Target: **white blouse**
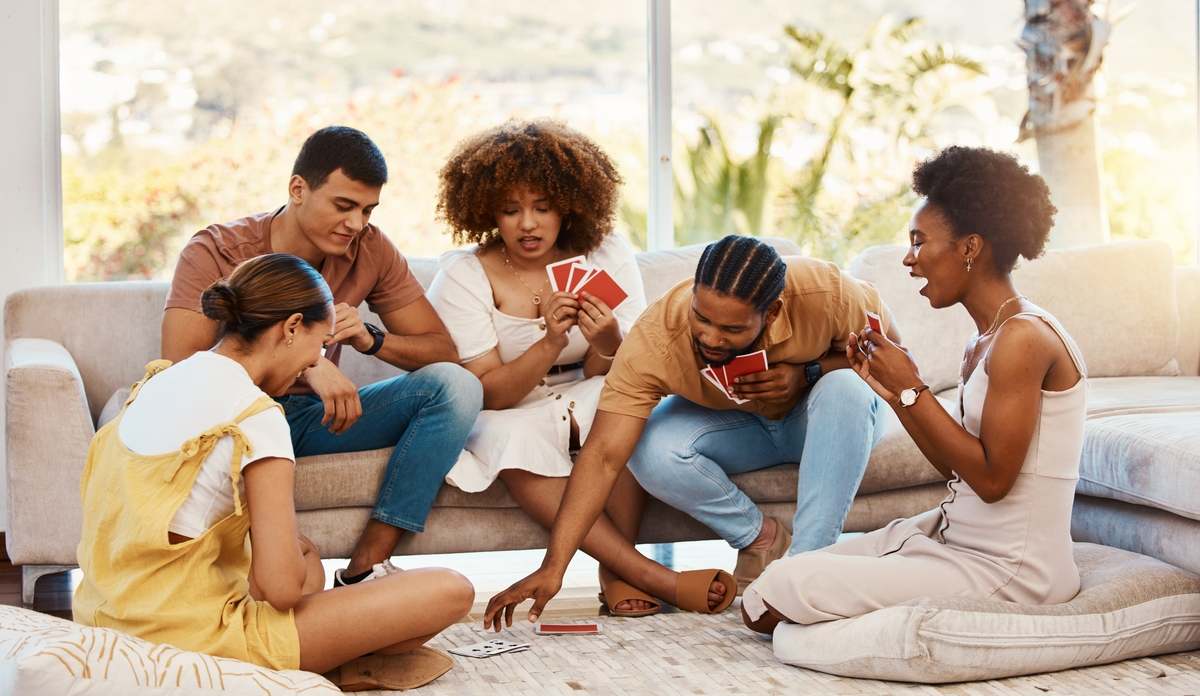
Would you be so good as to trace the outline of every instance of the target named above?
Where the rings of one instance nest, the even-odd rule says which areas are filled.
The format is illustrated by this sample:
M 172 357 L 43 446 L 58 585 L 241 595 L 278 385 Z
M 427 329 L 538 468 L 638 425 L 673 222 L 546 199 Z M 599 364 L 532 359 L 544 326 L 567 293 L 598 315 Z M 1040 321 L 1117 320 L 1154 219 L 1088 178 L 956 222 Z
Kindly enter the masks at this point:
M 507 363 L 517 359 L 546 335 L 545 322 L 540 318 L 532 319 L 506 314 L 497 308 L 490 282 L 476 252 L 477 246 L 446 252 L 439 260 L 439 271 L 430 288 L 428 296 L 456 344 L 462 363 L 469 363 L 498 348 L 501 361 Z M 597 249 L 585 256 L 588 264 L 607 271 L 629 296 L 613 312 L 623 334 L 627 334 L 645 308 L 644 287 L 633 248 L 625 238 L 616 234 L 609 234 Z M 573 364 L 583 360 L 589 345 L 577 326 L 568 330 L 568 343 L 555 361 L 555 365 Z M 568 381 L 581 378 L 581 369 L 579 375 L 564 373 L 547 379 L 548 383 L 562 383 L 564 376 Z M 522 402 L 544 397 L 535 389 Z
M 447 475 L 448 482 L 466 492 L 484 491 L 504 469 L 519 469 L 549 477 L 569 476 L 572 464 L 570 448 L 572 419 L 578 426 L 579 442 L 585 441 L 592 425 L 604 380 L 603 376 L 585 377 L 582 367 L 547 375 L 514 408 L 481 411 L 457 464 Z M 457 347 L 464 364 L 497 350 L 503 363 L 515 361 L 547 333 L 543 319 L 516 317 L 498 310 L 491 285 L 474 247 L 445 253 L 440 260 L 440 271 L 430 287 L 429 299 L 441 317 Z M 613 312 L 624 335 L 628 333 L 646 305 L 642 280 L 632 246 L 623 238 L 611 233 L 586 259 L 591 266 L 605 269 L 629 296 Z M 583 362 L 589 345 L 577 326 L 568 330 L 568 342 L 553 364 L 568 365 Z

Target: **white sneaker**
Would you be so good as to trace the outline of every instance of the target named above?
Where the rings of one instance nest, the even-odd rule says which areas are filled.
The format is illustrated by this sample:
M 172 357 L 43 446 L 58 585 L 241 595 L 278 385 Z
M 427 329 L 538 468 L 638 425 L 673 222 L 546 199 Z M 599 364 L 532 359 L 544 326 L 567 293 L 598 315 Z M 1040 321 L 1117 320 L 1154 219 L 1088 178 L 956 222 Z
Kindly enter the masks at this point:
M 371 573 L 365 577 L 352 583 L 348 583 L 344 579 L 346 569 L 339 569 L 335 571 L 334 576 L 333 586 L 338 587 L 365 582 L 403 572 L 403 570 L 393 565 L 389 559 L 373 565 Z

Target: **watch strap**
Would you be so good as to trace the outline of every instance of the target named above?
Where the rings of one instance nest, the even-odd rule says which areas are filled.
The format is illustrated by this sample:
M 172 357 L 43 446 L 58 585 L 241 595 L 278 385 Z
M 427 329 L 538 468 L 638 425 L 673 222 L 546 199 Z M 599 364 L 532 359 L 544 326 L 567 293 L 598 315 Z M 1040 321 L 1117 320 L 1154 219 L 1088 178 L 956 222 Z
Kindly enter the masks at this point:
M 807 386 L 811 386 L 817 382 L 823 374 L 823 369 L 819 361 L 812 361 L 804 364 L 804 374 Z
M 370 323 L 364 322 L 364 326 L 371 335 L 373 339 L 373 343 L 367 350 L 363 351 L 364 355 L 372 356 L 379 352 L 383 345 L 386 334 L 382 329 Z

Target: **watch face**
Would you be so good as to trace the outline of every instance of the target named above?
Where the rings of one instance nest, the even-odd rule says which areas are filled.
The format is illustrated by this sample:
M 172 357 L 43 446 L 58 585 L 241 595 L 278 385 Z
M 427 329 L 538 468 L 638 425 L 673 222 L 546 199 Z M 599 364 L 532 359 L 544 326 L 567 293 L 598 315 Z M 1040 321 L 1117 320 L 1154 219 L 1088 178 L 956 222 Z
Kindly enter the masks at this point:
M 900 394 L 900 401 L 903 406 L 911 406 L 916 400 L 916 393 L 914 389 L 908 388 L 910 389 L 904 389 Z

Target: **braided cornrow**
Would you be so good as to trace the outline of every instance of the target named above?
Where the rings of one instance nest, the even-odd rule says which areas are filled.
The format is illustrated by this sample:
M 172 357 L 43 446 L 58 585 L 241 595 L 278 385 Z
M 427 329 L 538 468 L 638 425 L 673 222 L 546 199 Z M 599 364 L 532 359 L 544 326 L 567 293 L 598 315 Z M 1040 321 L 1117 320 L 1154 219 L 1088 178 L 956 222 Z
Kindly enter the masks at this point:
M 760 312 L 765 312 L 783 291 L 785 284 L 786 264 L 772 246 L 753 237 L 728 235 L 722 239 L 707 246 L 702 253 L 695 275 L 695 285 L 703 285 L 720 293 L 734 296 L 752 305 Z

